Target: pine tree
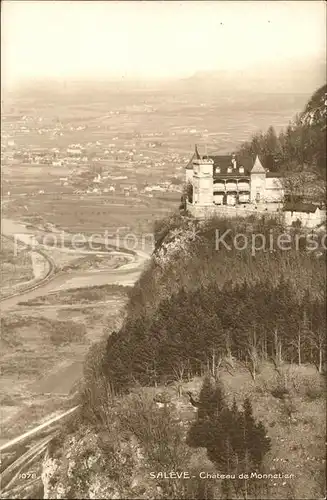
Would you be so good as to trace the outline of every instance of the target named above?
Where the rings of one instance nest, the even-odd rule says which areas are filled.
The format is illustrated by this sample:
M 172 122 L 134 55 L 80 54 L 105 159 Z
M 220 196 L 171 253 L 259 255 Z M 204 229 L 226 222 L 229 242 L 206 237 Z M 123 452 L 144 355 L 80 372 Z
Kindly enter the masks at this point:
M 270 126 L 267 131 L 265 135 L 265 155 L 269 155 L 273 156 L 277 154 L 280 150 L 280 147 L 277 135 L 275 130 L 273 126 Z
M 218 442 L 222 445 L 221 438 L 224 434 L 220 424 L 222 423 L 219 417 L 220 414 L 227 406 L 224 400 L 224 393 L 222 385 L 220 383 L 216 383 L 212 377 L 206 375 L 199 396 L 199 402 L 197 418 L 190 430 L 188 436 L 188 444 L 193 447 L 206 447 L 210 456 L 218 458 L 216 454 Z
M 243 414 L 239 410 L 237 406 L 235 398 L 234 397 L 233 404 L 231 410 L 231 425 L 230 423 L 231 429 L 230 433 L 231 435 L 231 442 L 234 450 L 238 457 L 239 462 L 244 459 L 244 444 L 243 446 L 244 438 L 244 423 Z
M 262 463 L 263 458 L 264 456 L 270 448 L 270 440 L 266 436 L 266 432 L 261 421 L 257 424 L 256 424 L 253 416 L 253 412 L 251 403 L 249 399 L 245 398 L 243 406 L 244 410 L 245 445 L 246 450 L 248 451 L 251 459 L 256 467 L 259 467 Z
M 259 468 L 262 464 L 264 456 L 270 448 L 270 441 L 266 436 L 266 430 L 261 422 L 256 423 L 253 414 L 252 406 L 249 399 L 245 398 L 243 405 L 243 412 L 239 410 L 235 401 L 230 409 L 224 398 L 222 385 L 218 384 L 214 387 L 212 381 L 207 377 L 204 382 L 200 395 L 198 417 L 190 429 L 188 436 L 188 445 L 195 447 L 206 447 L 208 458 L 222 471 L 230 473 L 237 473 L 241 468 L 248 470 L 254 467 Z
M 215 396 L 217 395 L 219 401 L 222 397 L 222 394 L 218 394 L 219 388 L 216 394 L 216 389 L 213 378 L 207 375 L 204 380 L 200 393 L 199 398 L 199 404 L 198 419 L 209 419 L 215 417 L 216 405 L 221 403 L 216 401 Z

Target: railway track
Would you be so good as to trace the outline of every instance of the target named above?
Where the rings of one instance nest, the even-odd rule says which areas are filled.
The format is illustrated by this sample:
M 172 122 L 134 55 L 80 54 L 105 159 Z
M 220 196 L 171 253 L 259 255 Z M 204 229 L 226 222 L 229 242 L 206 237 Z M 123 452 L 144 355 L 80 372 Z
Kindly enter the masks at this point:
M 55 417 L 50 418 L 45 422 L 0 446 L 0 498 L 44 498 L 41 492 L 36 496 L 37 491 L 42 492 L 43 488 L 41 477 L 41 465 L 50 443 L 57 436 L 62 423 L 67 418 L 78 410 L 79 406 L 75 406 L 69 410 Z M 36 282 L 12 294 L 0 299 L 0 303 L 4 304 L 8 300 L 17 296 L 22 296 L 31 291 L 41 287 L 57 275 L 56 270 L 56 265 L 52 258 L 41 249 L 23 242 L 25 247 L 31 251 L 37 252 L 45 258 L 49 264 L 49 269 L 45 276 Z M 129 264 L 128 267 L 113 271 L 113 275 L 117 275 L 117 278 L 133 273 L 137 269 L 141 268 L 149 256 L 147 253 L 139 251 L 129 251 L 135 258 L 134 267 Z M 2 234 L 3 237 L 13 241 L 14 237 L 12 235 Z M 121 250 L 113 245 L 118 251 Z
M 48 449 L 49 444 L 57 435 L 63 421 L 78 410 L 79 406 L 75 406 L 67 411 L 49 419 L 43 423 L 4 444 L 0 448 L 0 498 L 34 498 L 29 496 L 24 496 L 24 491 L 27 492 L 32 485 L 34 489 L 42 490 L 41 470 L 42 462 Z
M 42 286 L 46 283 L 55 275 L 56 269 L 56 265 L 53 259 L 48 255 L 41 249 L 37 249 L 33 247 L 24 243 L 24 248 L 33 252 L 37 253 L 40 255 L 47 261 L 49 268 L 45 276 L 44 277 L 25 287 L 24 288 L 23 284 L 21 289 L 13 293 L 0 298 L 0 303 L 4 302 L 7 300 L 34 290 Z M 6 235 L 1 232 L 1 237 L 6 239 L 10 241 L 15 241 L 14 237 Z

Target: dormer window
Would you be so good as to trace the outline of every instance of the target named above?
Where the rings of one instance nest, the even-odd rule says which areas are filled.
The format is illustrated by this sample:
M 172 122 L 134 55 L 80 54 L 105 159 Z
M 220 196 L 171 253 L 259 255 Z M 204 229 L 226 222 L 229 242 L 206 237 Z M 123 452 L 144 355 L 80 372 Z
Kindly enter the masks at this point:
M 244 168 L 245 167 L 241 166 L 239 168 L 239 173 L 244 173 Z
M 218 165 L 215 169 L 216 174 L 217 173 L 221 173 L 221 170 L 219 166 Z
M 228 166 L 227 171 L 227 173 L 232 173 L 232 166 Z

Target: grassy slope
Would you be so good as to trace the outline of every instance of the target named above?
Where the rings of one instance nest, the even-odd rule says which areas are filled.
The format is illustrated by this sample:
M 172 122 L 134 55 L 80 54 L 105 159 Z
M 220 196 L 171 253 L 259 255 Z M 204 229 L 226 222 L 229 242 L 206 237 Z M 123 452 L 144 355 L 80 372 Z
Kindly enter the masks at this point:
M 192 485 L 187 481 L 151 479 L 150 471 L 189 471 L 197 477 L 200 471 L 219 472 L 206 456 L 205 450 L 189 448 L 183 438 L 196 415 L 196 410 L 188 401 L 185 391 L 190 389 L 196 397 L 202 383 L 201 377 L 182 383 L 180 397 L 177 386 L 152 388 L 148 387 L 136 389 L 128 396 L 111 400 L 109 406 L 99 379 L 93 394 L 96 405 L 81 414 L 81 420 L 76 429 L 76 420 L 64 429 L 58 445 L 53 450 L 53 456 L 59 460 L 53 483 L 53 489 L 60 482 L 66 493 L 71 487 L 71 498 L 78 498 L 80 494 L 88 497 L 91 489 L 98 487 L 97 498 L 119 490 L 121 498 L 150 498 L 153 494 L 157 498 L 191 498 L 188 488 L 192 487 L 192 498 L 202 498 L 204 483 L 212 488 L 212 498 L 220 498 L 220 481 L 216 479 L 192 480 Z M 232 402 L 234 396 L 239 406 L 247 395 L 251 398 L 255 417 L 263 422 L 272 443 L 272 448 L 264 461 L 264 472 L 274 474 L 288 474 L 291 478 L 268 479 L 268 493 L 259 498 L 272 499 L 302 499 L 321 498 L 323 494 L 324 448 L 323 444 L 325 407 L 323 381 L 310 366 L 299 367 L 288 365 L 283 366 L 283 378 L 279 377 L 272 365 L 267 363 L 262 366 L 255 384 L 247 372 L 238 364 L 230 371 L 221 370 L 220 375 L 225 387 L 227 399 Z M 160 395 L 168 401 L 168 414 L 153 401 Z M 286 399 L 277 397 L 283 384 L 282 379 L 288 384 L 289 394 Z M 97 466 L 85 467 L 83 460 L 86 452 L 91 463 L 97 456 Z M 73 471 L 74 482 L 67 476 L 68 469 Z M 120 472 L 116 476 L 117 466 Z M 253 471 L 241 471 L 248 474 Z
M 67 397 L 56 394 L 41 395 L 35 388 L 39 381 L 45 380 L 50 372 L 57 370 L 59 376 L 61 370 L 78 360 L 82 361 L 91 343 L 100 339 L 105 328 L 111 330 L 119 327 L 122 317 L 122 310 L 126 301 L 127 289 L 123 287 L 105 286 L 83 290 L 63 291 L 43 297 L 16 312 L 4 315 L 1 324 L 1 350 L 2 382 L 0 386 L 1 412 L 2 426 L 1 433 L 3 438 L 13 437 L 23 432 L 30 426 L 36 425 L 43 416 L 65 405 Z

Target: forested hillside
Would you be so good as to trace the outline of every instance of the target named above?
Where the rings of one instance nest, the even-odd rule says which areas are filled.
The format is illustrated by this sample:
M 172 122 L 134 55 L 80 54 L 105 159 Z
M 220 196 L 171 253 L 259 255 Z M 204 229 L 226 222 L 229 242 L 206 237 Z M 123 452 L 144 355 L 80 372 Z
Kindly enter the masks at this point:
M 208 369 L 214 373 L 217 360 L 227 357 L 236 359 L 245 364 L 254 378 L 260 360 L 280 358 L 291 363 L 314 363 L 322 372 L 325 341 L 323 333 L 325 326 L 325 254 L 322 237 L 317 239 L 315 250 L 306 240 L 286 251 L 275 244 L 286 230 L 280 221 L 251 218 L 242 221 L 214 218 L 201 223 L 185 215 L 177 214 L 155 224 L 156 250 L 151 262 L 132 291 L 127 310 L 127 318 L 121 331 L 113 333 L 108 339 L 104 370 L 116 391 L 124 391 L 137 382 L 143 385 L 154 385 L 180 378 L 201 375 Z M 288 171 L 290 176 L 297 175 L 297 191 L 300 184 L 304 195 L 312 185 L 324 184 L 326 153 L 326 85 L 312 95 L 305 109 L 278 137 L 272 127 L 264 134 L 257 135 L 242 147 L 243 151 L 252 155 L 263 153 L 275 159 L 270 169 Z M 229 233 L 224 245 L 217 249 L 217 234 Z M 234 248 L 238 235 L 249 243 L 241 250 Z M 259 248 L 253 248 L 259 240 L 267 242 Z M 294 231 L 290 236 L 294 244 L 298 235 Z M 273 241 L 273 246 L 268 246 L 268 241 Z
M 123 324 L 119 331 L 107 332 L 102 342 L 92 346 L 85 362 L 84 381 L 80 394 L 81 412 L 59 438 L 54 453 L 44 462 L 45 498 L 107 498 L 215 499 L 238 500 L 242 498 L 265 499 L 323 498 L 325 491 L 324 477 L 325 455 L 323 440 L 325 411 L 323 386 L 326 372 L 326 253 L 324 228 L 312 233 L 302 233 L 300 228 L 285 228 L 281 219 L 252 216 L 244 219 L 212 218 L 199 222 L 183 210 L 155 223 L 155 251 L 135 286 L 130 291 Z M 309 175 L 320 181 L 323 176 L 322 161 L 323 123 L 320 92 L 312 98 L 303 114 L 277 137 L 272 129 L 243 146 L 250 153 L 270 152 L 278 160 L 272 168 Z M 175 470 L 181 475 L 172 480 L 162 475 Z M 189 480 L 182 479 L 183 470 L 191 474 Z M 255 474 L 246 479 L 246 473 Z
M 326 103 L 327 89 L 327 85 L 324 85 L 315 92 L 303 111 L 290 122 L 286 129 L 277 134 L 272 126 L 265 133 L 261 132 L 254 135 L 250 141 L 243 144 L 238 152 L 254 156 L 257 154 L 270 155 L 275 159 L 271 161 L 270 171 L 290 171 L 298 172 L 309 171 L 317 175 L 317 181 L 322 180 L 326 180 L 326 119 L 327 107 Z
M 85 385 L 82 395 L 82 424 L 79 428 L 73 466 L 82 478 L 79 488 L 68 477 L 64 458 L 59 476 L 74 499 L 98 487 L 102 498 L 112 498 L 113 494 L 129 499 L 138 493 L 137 498 L 188 499 L 233 499 L 248 498 L 267 499 L 320 498 L 324 491 L 324 452 L 323 448 L 324 418 L 323 387 L 325 370 L 326 328 L 326 255 L 322 241 L 323 234 L 316 234 L 315 247 L 305 239 L 287 251 L 275 244 L 285 233 L 285 228 L 276 220 L 251 218 L 244 220 L 212 219 L 199 223 L 185 214 L 176 214 L 156 224 L 155 232 L 157 245 L 150 263 L 131 292 L 125 321 L 121 329 L 91 349 L 85 365 Z M 190 471 L 192 480 L 168 480 L 161 475 L 150 480 L 153 471 Z M 85 466 L 82 452 L 85 448 L 100 466 L 89 471 Z M 71 456 L 70 436 L 64 439 L 64 455 Z M 297 241 L 299 230 L 294 228 L 289 234 L 293 243 Z M 222 474 L 221 479 L 211 482 L 210 474 Z M 248 479 L 241 475 L 248 472 L 255 474 Z
M 200 225 L 181 215 L 171 220 L 172 229 L 156 252 L 150 265 L 132 291 L 126 321 L 121 331 L 112 334 L 108 340 L 105 367 L 107 375 L 117 391 L 125 390 L 136 382 L 146 385 L 153 385 L 186 377 L 202 375 L 208 368 L 214 373 L 216 363 L 222 358 L 235 358 L 248 367 L 254 378 L 259 359 L 266 360 L 277 357 L 291 363 L 314 363 L 322 371 L 325 323 L 325 254 L 323 248 L 309 251 L 304 241 L 301 248 L 286 251 L 277 247 L 276 242 L 284 230 L 282 225 L 270 220 L 250 220 L 237 222 L 230 220 L 212 219 Z M 267 247 L 255 250 L 250 243 L 253 234 L 264 235 L 267 243 L 272 237 L 276 246 L 271 250 Z M 237 239 L 237 234 L 242 234 L 243 240 L 248 237 L 249 247 L 239 250 L 232 245 Z M 229 231 L 220 250 L 216 248 L 217 231 L 221 235 Z M 297 239 L 294 231 L 292 238 Z M 157 237 L 162 238 L 160 231 Z

